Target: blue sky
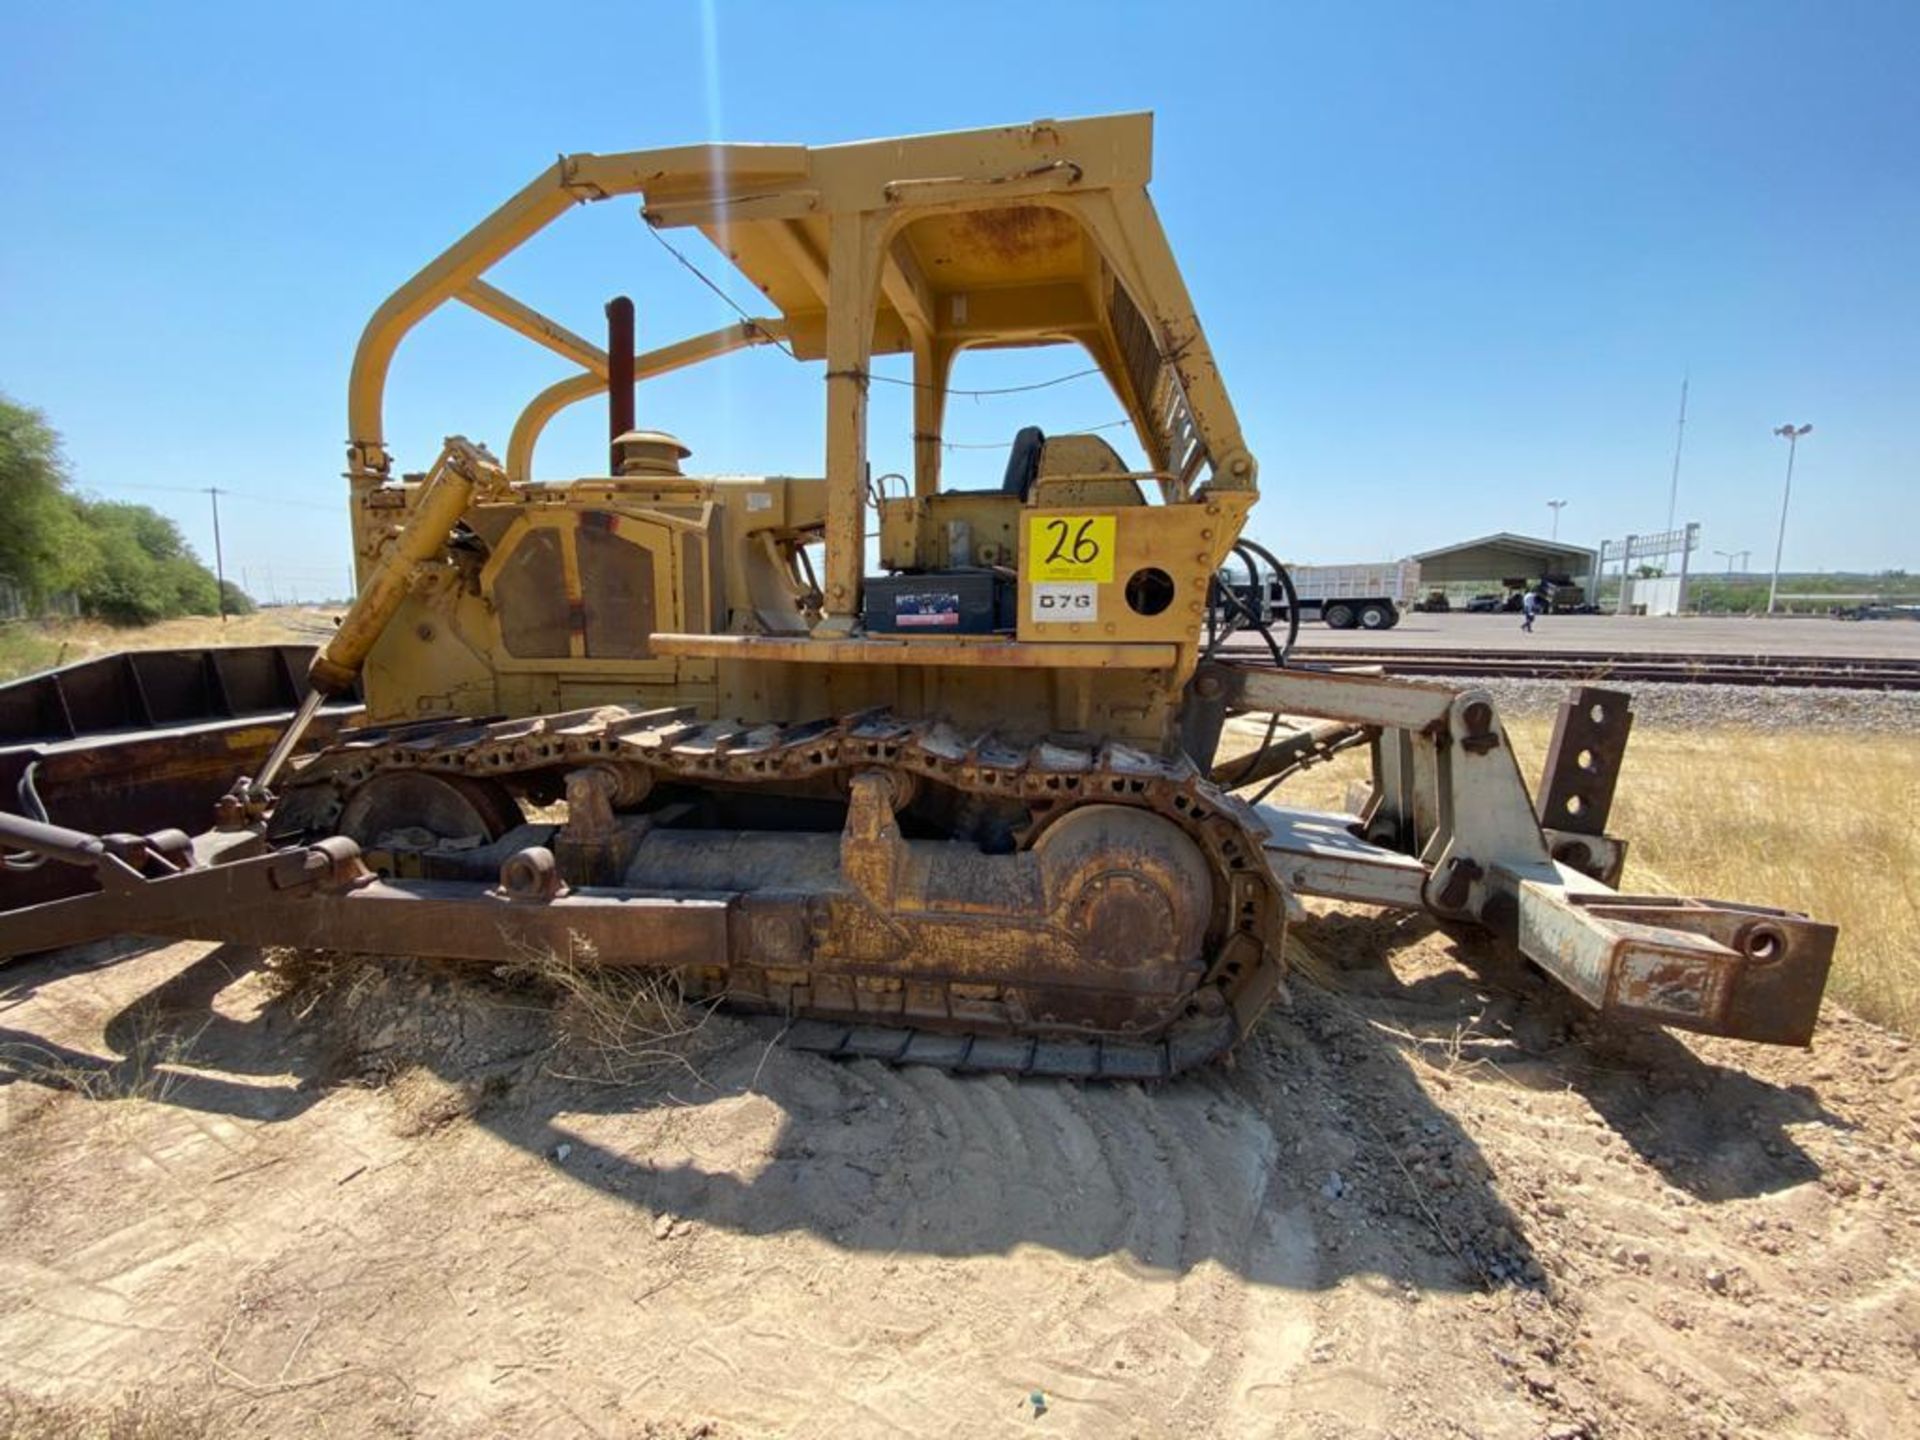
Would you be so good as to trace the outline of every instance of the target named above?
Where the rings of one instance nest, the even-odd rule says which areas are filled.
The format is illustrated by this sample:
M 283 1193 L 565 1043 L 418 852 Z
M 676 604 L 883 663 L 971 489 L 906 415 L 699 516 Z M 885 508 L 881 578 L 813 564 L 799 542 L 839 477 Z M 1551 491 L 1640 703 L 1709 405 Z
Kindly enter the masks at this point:
M 362 324 L 385 294 L 561 151 L 639 148 L 713 138 L 814 143 L 1133 108 L 1157 112 L 1156 198 L 1263 470 L 1252 532 L 1297 561 L 1382 560 L 1500 528 L 1546 533 L 1549 498 L 1567 498 L 1561 536 L 1587 543 L 1664 524 L 1681 376 L 1692 376 L 1680 515 L 1704 522 L 1704 547 L 1771 556 L 1785 455 L 1771 427 L 1804 420 L 1787 568 L 1920 567 L 1920 5 L 1857 4 L 1001 5 L 490 5 L 10 6 L 0 80 L 0 390 L 49 412 L 83 487 L 165 508 L 211 553 L 203 501 L 167 487 L 223 486 L 228 568 L 263 593 L 338 594 L 348 568 L 341 472 L 346 368 Z M 724 324 L 730 314 L 671 262 L 623 201 L 577 210 L 492 277 L 589 336 L 610 293 L 635 294 L 644 343 Z M 389 435 L 402 468 L 423 468 L 442 434 L 461 431 L 503 447 L 513 413 L 565 364 L 467 313 L 448 311 L 403 347 L 389 393 Z M 819 473 L 821 424 L 818 375 L 762 352 L 642 387 L 641 419 L 679 432 L 712 470 Z M 948 439 L 992 446 L 1026 422 L 1072 429 L 1118 414 L 1097 380 L 1008 399 L 953 403 Z M 538 469 L 553 478 L 598 467 L 602 418 L 583 406 L 549 432 Z M 1074 352 L 969 356 L 958 385 L 1041 378 L 1081 367 Z M 906 468 L 908 424 L 881 390 L 873 425 L 876 466 Z M 1000 463 L 984 448 L 952 453 L 963 474 Z M 681 242 L 718 277 L 726 267 L 686 231 Z

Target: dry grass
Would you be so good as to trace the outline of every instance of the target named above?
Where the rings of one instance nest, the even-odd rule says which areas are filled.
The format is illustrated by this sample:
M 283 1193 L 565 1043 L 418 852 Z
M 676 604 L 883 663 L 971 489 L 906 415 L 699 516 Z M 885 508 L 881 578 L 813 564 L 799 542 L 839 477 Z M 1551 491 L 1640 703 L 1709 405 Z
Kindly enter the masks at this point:
M 63 620 L 11 623 L 0 627 L 0 681 L 118 651 L 237 645 L 322 642 L 331 633 L 337 609 L 314 607 L 283 607 L 228 618 L 224 624 L 216 617 L 188 616 L 143 627 L 117 627 L 95 620 Z
M 1841 928 L 1830 994 L 1860 1015 L 1908 1033 L 1920 1032 L 1920 767 L 1920 737 L 1807 735 L 1728 729 L 1693 731 L 1647 729 L 1633 736 L 1609 828 L 1629 841 L 1626 887 L 1775 905 L 1806 912 Z M 1537 773 L 1551 727 L 1545 721 L 1513 728 L 1514 743 L 1530 776 Z
M 1774 905 L 1803 911 L 1840 927 L 1841 937 L 1829 995 L 1868 1019 L 1912 1034 L 1920 1032 L 1920 820 L 1920 738 L 1885 735 L 1809 735 L 1726 728 L 1693 731 L 1644 727 L 1633 733 L 1609 828 L 1629 842 L 1626 888 Z M 1367 774 L 1363 750 L 1307 772 L 1275 792 L 1276 802 L 1342 810 L 1349 785 Z M 1537 783 L 1552 724 L 1545 717 L 1509 721 L 1509 731 L 1528 784 Z M 1245 748 L 1251 741 L 1230 731 L 1227 744 Z
M 603 965 L 590 951 L 563 956 L 548 952 L 528 957 L 518 970 L 554 995 L 554 1029 L 559 1060 L 554 1072 L 562 1078 L 626 1085 L 664 1070 L 678 1069 L 698 1079 L 697 1061 L 716 1042 L 708 1027 L 718 1000 L 689 998 L 678 974 Z
M 37 625 L 13 622 L 0 624 L 0 681 L 49 669 L 63 662 L 62 646 Z
M 206 1022 L 190 1033 L 179 1033 L 153 1006 L 143 1006 L 131 1015 L 132 1037 L 126 1054 L 115 1061 L 70 1055 L 23 1040 L 0 1044 L 0 1078 L 19 1078 L 51 1088 L 75 1092 L 94 1102 L 131 1101 L 164 1104 L 184 1076 L 182 1068 Z
M 273 997 L 288 1006 L 296 1020 L 305 1021 L 324 999 L 350 1014 L 382 981 L 384 973 L 378 963 L 364 957 L 336 951 L 272 945 L 261 952 L 263 970 Z
M 570 954 L 527 948 L 510 964 L 492 969 L 491 976 L 512 991 L 531 992 L 547 1012 L 552 1044 L 551 1070 L 559 1078 L 625 1085 L 670 1069 L 698 1077 L 697 1061 L 725 1042 L 710 1024 L 718 999 L 689 997 L 678 974 L 601 963 L 590 945 L 576 936 Z M 389 984 L 397 962 L 323 951 L 274 948 L 265 953 L 267 970 L 277 995 L 298 1020 L 306 1020 L 323 1004 L 340 1016 L 350 1016 L 363 1005 L 393 1003 Z M 419 1097 L 424 1129 L 439 1124 L 456 1098 L 424 1090 Z M 474 977 L 473 966 L 414 960 L 412 971 Z M 411 1073 L 404 1067 L 380 1076 L 381 1083 L 400 1084 Z M 463 1092 L 456 1101 L 470 1113 L 477 1097 Z
M 42 1400 L 10 1389 L 0 1389 L 0 1440 L 199 1440 L 213 1433 L 209 1418 L 202 1411 L 136 1393 L 104 1406 Z

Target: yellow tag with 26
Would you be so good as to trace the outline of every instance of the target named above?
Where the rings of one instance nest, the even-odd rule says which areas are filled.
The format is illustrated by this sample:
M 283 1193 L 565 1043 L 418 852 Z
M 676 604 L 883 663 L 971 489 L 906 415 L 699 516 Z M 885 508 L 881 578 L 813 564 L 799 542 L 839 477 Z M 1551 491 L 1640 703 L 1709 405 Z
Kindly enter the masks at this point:
M 1027 553 L 1028 579 L 1038 581 L 1079 581 L 1105 583 L 1113 581 L 1116 523 L 1114 516 L 1043 515 L 1030 517 Z

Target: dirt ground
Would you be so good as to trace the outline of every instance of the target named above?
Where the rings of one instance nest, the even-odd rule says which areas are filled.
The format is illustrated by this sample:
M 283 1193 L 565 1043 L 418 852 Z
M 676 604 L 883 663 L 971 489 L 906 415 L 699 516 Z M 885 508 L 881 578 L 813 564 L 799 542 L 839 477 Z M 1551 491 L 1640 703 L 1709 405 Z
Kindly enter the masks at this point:
M 20 964 L 1 972 L 0 1434 L 454 1436 L 1227 1435 L 1540 1437 L 1913 1434 L 1920 1411 L 1920 1070 L 1906 1041 L 1834 1011 L 1810 1054 L 1595 1029 L 1536 979 L 1428 927 L 1357 910 L 1324 912 L 1310 930 L 1329 983 L 1299 983 L 1228 1066 L 1153 1088 L 1022 1082 L 824 1060 L 777 1047 L 764 1023 L 716 1015 L 632 1083 L 615 1083 L 564 1007 L 502 980 L 404 966 L 332 968 L 294 988 L 250 952 L 179 944 L 107 966 Z

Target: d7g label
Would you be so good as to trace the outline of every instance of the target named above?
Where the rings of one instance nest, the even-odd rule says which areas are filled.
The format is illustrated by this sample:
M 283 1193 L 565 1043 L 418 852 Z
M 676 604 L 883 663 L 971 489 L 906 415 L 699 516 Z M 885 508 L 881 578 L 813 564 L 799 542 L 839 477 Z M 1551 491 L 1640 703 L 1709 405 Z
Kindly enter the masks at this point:
M 1078 582 L 1037 582 L 1030 589 L 1030 620 L 1034 623 L 1095 622 L 1098 618 L 1098 586 L 1092 583 Z

